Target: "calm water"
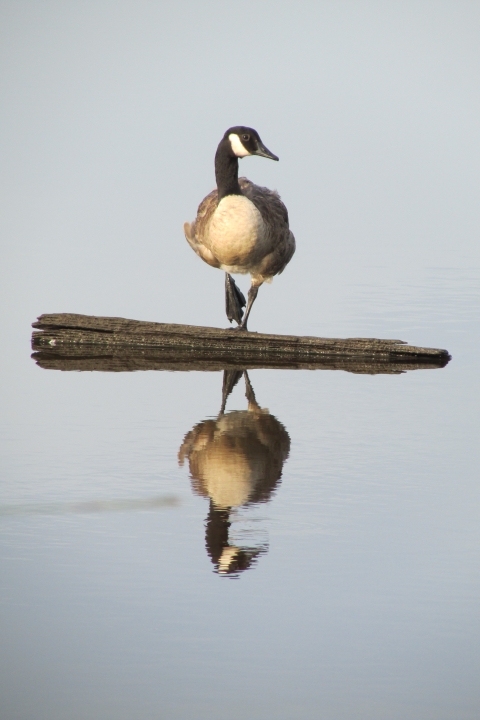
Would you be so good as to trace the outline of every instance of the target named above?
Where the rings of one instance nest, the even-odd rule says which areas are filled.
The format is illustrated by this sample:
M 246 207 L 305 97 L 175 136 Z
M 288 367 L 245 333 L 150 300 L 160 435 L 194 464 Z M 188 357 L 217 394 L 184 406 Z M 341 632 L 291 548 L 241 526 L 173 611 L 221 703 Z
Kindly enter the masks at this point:
M 340 371 L 252 371 L 238 381 L 221 416 L 222 373 L 83 373 L 42 370 L 30 358 L 28 333 L 3 360 L 2 389 L 6 413 L 2 427 L 1 542 L 1 716 L 7 720 L 161 719 L 294 719 L 477 718 L 480 710 L 479 668 L 479 453 L 478 312 L 480 308 L 479 274 L 473 271 L 424 269 L 403 282 L 355 286 L 341 308 L 343 334 L 399 337 L 414 343 L 447 348 L 454 357 L 446 368 L 393 375 L 357 375 Z M 328 326 L 306 321 L 298 331 L 336 335 L 334 315 Z
M 480 242 L 480 3 L 452 0 L 220 2 L 65 2 L 0 2 L 0 339 L 0 720 L 477 720 L 480 716 L 480 485 L 479 470 Z M 399 338 L 413 344 L 447 349 L 453 358 L 446 368 L 376 376 L 335 371 L 252 371 L 236 385 L 221 416 L 223 373 L 111 373 L 44 370 L 30 358 L 30 325 L 40 313 L 69 312 L 224 327 L 223 276 L 191 252 L 181 230 L 214 184 L 213 153 L 228 126 L 252 125 L 281 162 L 245 157 L 239 172 L 261 186 L 278 189 L 287 207 L 298 250 L 283 275 L 261 289 L 249 322 L 251 330 L 317 336 Z

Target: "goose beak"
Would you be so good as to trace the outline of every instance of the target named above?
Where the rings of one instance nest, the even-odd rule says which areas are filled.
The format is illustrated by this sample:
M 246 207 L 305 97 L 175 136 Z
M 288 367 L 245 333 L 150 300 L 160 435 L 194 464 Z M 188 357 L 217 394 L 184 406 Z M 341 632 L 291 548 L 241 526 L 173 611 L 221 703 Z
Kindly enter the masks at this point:
M 267 149 L 263 144 L 264 143 L 259 142 L 258 148 L 256 150 L 254 154 L 265 158 L 270 159 L 277 161 L 279 160 L 278 156 L 277 156 Z

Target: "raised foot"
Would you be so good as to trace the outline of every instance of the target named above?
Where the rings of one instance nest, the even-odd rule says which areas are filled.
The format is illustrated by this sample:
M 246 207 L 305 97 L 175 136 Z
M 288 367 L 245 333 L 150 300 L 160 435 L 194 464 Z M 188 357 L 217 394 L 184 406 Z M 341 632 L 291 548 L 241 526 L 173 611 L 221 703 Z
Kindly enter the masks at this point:
M 230 274 L 226 273 L 225 280 L 225 305 L 227 317 L 230 321 L 235 320 L 240 326 L 243 316 L 243 307 L 245 307 L 246 303 L 245 297 L 236 284 Z

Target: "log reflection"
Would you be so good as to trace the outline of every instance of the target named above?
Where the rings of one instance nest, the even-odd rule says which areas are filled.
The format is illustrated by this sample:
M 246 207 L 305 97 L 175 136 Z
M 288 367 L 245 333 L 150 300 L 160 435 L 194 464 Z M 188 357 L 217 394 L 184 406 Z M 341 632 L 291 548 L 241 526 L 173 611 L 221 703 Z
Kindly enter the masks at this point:
M 240 509 L 268 501 L 279 484 L 284 463 L 288 456 L 290 447 L 290 438 L 284 426 L 266 409 L 259 407 L 246 371 L 224 371 L 221 411 L 217 418 L 203 421 L 195 426 L 185 437 L 178 455 L 180 466 L 188 459 L 193 492 L 210 499 L 210 507 L 206 523 L 206 548 L 217 573 L 223 575 L 236 576 L 253 565 L 261 554 L 267 552 L 268 544 L 264 539 L 258 541 L 258 532 L 253 532 L 253 538 L 231 538 L 232 523 L 236 518 Z M 228 396 L 243 374 L 249 409 L 242 411 L 225 411 Z

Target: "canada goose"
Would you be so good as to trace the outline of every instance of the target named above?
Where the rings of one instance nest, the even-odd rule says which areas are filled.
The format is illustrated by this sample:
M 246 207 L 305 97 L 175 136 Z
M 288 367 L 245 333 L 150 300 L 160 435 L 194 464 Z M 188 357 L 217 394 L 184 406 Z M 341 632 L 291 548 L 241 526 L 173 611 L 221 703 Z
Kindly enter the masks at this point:
M 287 430 L 268 410 L 259 406 L 246 371 L 224 371 L 221 411 L 216 419 L 209 419 L 199 423 L 186 434 L 178 454 L 178 459 L 181 467 L 188 458 L 192 488 L 194 493 L 210 499 L 205 538 L 207 552 L 220 575 L 235 575 L 251 566 L 261 554 L 267 551 L 269 543 L 252 543 L 255 533 L 249 535 L 249 543 L 245 545 L 229 535 L 232 519 L 239 509 L 269 501 L 279 484 L 284 464 L 289 455 L 290 439 Z M 228 396 L 243 374 L 248 404 L 248 411 L 224 412 Z
M 282 272 L 295 252 L 295 239 L 289 228 L 288 213 L 277 192 L 256 185 L 245 178 L 238 178 L 238 159 L 251 155 L 256 155 L 278 161 L 278 157 L 267 149 L 254 129 L 238 125 L 227 130 L 218 146 L 215 157 L 215 172 L 217 188 L 207 195 L 201 203 L 194 222 L 183 224 L 186 240 L 199 257 L 211 266 L 225 271 L 226 314 L 230 322 L 235 319 L 239 328 L 246 330 L 248 318 L 260 286 Z M 252 279 L 247 302 L 232 277 L 231 273 L 250 274 Z

